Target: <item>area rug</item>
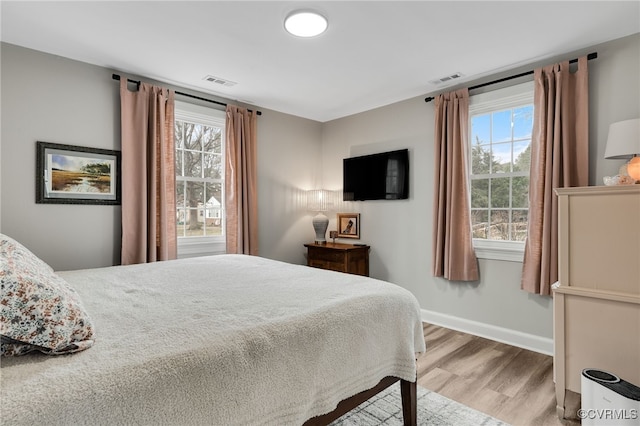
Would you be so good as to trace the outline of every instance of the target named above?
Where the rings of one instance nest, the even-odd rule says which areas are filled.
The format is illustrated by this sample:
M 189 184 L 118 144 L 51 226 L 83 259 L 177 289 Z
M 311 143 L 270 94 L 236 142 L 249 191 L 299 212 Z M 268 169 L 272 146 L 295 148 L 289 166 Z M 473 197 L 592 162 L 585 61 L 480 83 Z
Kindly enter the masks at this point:
M 417 386 L 417 423 L 421 426 L 508 426 L 508 424 L 436 393 Z M 399 385 L 394 384 L 335 421 L 330 426 L 403 426 L 401 399 Z

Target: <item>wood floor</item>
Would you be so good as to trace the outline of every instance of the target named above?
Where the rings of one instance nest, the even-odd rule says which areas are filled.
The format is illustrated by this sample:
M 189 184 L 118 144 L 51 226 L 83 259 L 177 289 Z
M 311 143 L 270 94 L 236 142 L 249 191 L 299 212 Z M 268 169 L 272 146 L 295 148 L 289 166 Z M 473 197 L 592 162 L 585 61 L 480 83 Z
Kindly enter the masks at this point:
M 561 422 L 556 415 L 552 357 L 479 337 L 424 323 L 423 328 L 428 351 L 418 359 L 418 384 L 423 387 L 499 419 L 514 426 L 579 425 L 579 419 Z M 568 397 L 567 407 L 579 408 L 579 394 L 573 394 Z

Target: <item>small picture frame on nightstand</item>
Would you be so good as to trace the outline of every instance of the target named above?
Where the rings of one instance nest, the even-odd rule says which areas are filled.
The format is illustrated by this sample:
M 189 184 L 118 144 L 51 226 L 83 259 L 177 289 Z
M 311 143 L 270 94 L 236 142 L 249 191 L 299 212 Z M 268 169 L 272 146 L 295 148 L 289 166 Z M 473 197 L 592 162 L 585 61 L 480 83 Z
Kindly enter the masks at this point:
M 347 238 L 360 239 L 360 213 L 338 213 L 337 216 L 337 237 L 343 238 Z

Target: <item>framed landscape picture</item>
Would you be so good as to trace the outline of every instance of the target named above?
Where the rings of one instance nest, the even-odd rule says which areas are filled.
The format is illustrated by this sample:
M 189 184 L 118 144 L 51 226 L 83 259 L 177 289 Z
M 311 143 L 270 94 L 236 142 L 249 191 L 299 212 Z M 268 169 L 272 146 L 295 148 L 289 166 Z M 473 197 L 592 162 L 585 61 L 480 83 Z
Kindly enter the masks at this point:
M 121 155 L 120 151 L 83 147 L 37 141 L 36 159 L 36 203 L 81 204 L 93 204 L 116 205 L 121 203 L 120 179 Z

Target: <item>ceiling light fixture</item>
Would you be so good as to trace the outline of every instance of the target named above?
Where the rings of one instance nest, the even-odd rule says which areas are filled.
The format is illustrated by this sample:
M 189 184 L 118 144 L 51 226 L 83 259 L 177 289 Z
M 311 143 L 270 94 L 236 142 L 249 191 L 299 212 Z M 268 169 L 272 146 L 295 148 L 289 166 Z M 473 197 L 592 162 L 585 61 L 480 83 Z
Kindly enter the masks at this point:
M 327 29 L 328 23 L 327 19 L 318 13 L 313 11 L 303 10 L 299 10 L 293 12 L 286 17 L 284 24 L 285 29 L 291 34 L 300 37 L 313 37 L 322 34 Z

